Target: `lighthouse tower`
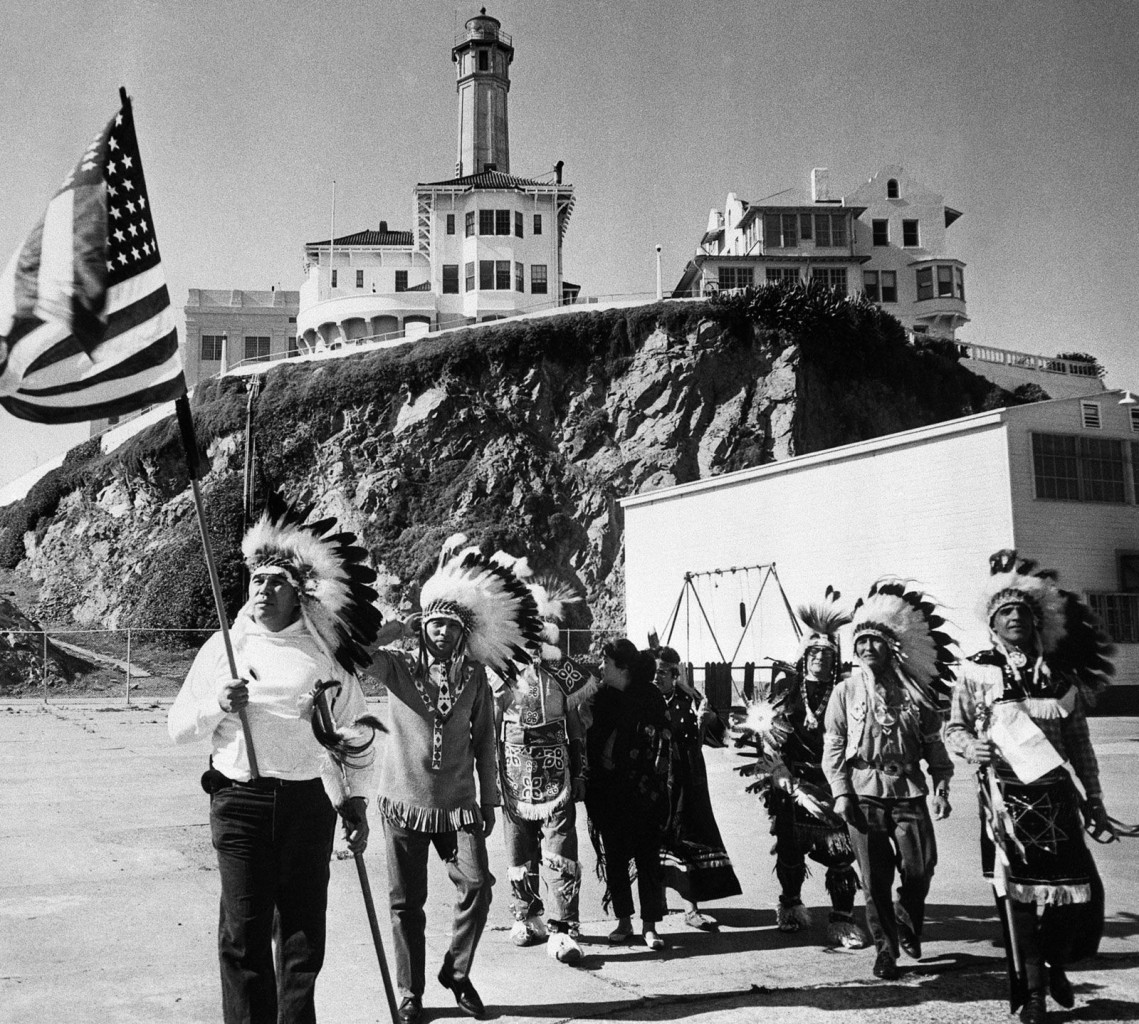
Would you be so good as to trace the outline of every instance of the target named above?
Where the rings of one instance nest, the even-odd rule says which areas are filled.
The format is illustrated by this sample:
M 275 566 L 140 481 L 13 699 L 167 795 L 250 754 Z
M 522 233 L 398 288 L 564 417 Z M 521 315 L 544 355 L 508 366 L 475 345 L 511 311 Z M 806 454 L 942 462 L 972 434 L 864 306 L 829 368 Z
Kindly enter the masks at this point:
M 501 30 L 501 23 L 482 8 L 479 15 L 467 20 L 463 32 L 452 49 L 452 58 L 457 67 L 457 90 L 459 95 L 457 177 L 479 174 L 489 170 L 510 173 L 507 98 L 510 86 L 509 70 L 514 54 L 511 37 Z

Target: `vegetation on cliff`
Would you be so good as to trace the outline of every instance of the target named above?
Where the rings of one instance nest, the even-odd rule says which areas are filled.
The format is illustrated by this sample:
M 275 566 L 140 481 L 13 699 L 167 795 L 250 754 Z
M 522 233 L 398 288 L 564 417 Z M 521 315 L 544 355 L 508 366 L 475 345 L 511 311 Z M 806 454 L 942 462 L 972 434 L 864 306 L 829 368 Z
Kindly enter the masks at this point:
M 360 534 L 380 570 L 384 605 L 397 609 L 434 562 L 442 538 L 460 528 L 486 548 L 529 553 L 537 571 L 554 574 L 587 595 L 570 626 L 623 627 L 621 496 L 1013 403 L 1011 396 L 962 368 L 950 353 L 910 347 L 898 322 L 869 302 L 816 287 L 768 286 L 703 302 L 674 302 L 605 311 L 574 310 L 546 318 L 485 325 L 393 349 L 327 361 L 281 363 L 267 372 L 256 404 L 259 489 L 274 486 L 314 502 Z M 0 511 L 0 563 L 21 568 L 42 581 L 41 615 L 54 619 L 169 628 L 209 625 L 213 617 L 175 424 L 168 419 L 107 456 L 89 441 L 18 503 Z M 210 468 L 203 485 L 231 612 L 240 601 L 241 455 L 246 396 L 243 380 L 231 377 L 202 384 L 193 398 L 198 438 Z

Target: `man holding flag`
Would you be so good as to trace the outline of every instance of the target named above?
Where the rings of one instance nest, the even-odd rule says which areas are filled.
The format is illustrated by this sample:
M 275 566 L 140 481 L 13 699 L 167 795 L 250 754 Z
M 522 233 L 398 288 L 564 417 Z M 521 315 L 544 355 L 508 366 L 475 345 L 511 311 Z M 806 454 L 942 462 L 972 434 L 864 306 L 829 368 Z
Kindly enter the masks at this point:
M 1097 762 L 1084 713 L 1091 694 L 1103 687 L 1112 671 L 1111 648 L 1087 608 L 1075 596 L 1058 588 L 1051 572 L 1035 572 L 1035 563 L 1018 558 L 1016 550 L 1000 550 L 990 558 L 991 575 L 978 610 L 992 634 L 992 645 L 962 663 L 946 732 L 946 744 L 977 766 L 982 819 L 982 868 L 992 883 L 1003 928 L 1010 983 L 1010 1007 L 1025 1024 L 1041 1024 L 1046 1018 L 1046 992 L 1062 1007 L 1071 1008 L 1075 999 L 1065 966 L 1096 953 L 1104 924 L 1104 889 L 1082 835 L 1085 818 L 1094 836 L 1115 837 L 1103 801 Z M 1083 802 L 1064 763 L 1069 761 L 1087 796 Z

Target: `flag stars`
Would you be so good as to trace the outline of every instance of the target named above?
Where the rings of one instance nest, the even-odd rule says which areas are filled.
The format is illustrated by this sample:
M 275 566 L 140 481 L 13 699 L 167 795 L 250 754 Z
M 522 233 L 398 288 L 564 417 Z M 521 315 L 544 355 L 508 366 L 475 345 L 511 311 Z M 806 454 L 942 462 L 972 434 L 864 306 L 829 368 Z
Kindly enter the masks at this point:
M 121 216 L 120 210 L 116 207 L 110 207 L 109 212 L 110 216 L 118 220 Z
M 118 259 L 121 265 L 125 266 L 128 261 L 126 255 L 120 252 Z
M 131 191 L 134 187 L 131 181 L 128 179 L 123 182 L 123 186 L 127 191 Z
M 114 136 L 110 136 L 108 143 L 109 149 L 113 151 L 119 149 L 119 146 Z
M 108 160 L 106 167 L 106 173 L 108 177 L 116 173 L 117 165 L 114 160 Z
M 140 251 L 136 248 L 132 248 L 131 252 L 133 258 L 137 261 L 140 257 Z
M 123 166 L 127 169 L 131 169 L 133 166 L 133 161 L 132 157 L 128 154 L 124 154 L 122 157 Z
M 136 237 L 138 232 L 138 226 L 132 222 L 128 227 L 129 232 L 132 237 Z
M 116 117 L 114 122 L 116 127 L 121 126 L 122 122 L 122 115 L 120 112 Z
M 113 236 L 119 243 L 123 243 L 126 237 L 124 233 L 120 228 L 114 232 Z
M 140 209 L 145 209 L 146 205 L 146 200 L 145 196 L 139 196 L 138 201 L 138 205 Z
M 128 201 L 126 205 L 127 210 L 132 214 L 136 212 L 136 204 L 132 201 Z
M 112 185 L 108 184 L 107 189 L 110 196 L 114 197 L 118 195 L 118 190 Z

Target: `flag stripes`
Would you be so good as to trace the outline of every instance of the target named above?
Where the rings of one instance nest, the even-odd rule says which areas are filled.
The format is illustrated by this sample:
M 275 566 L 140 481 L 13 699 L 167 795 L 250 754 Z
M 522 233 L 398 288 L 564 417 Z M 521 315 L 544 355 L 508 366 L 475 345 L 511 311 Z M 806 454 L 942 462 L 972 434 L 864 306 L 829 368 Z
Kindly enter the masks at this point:
M 90 145 L 73 172 L 50 202 L 43 219 L 0 274 L 0 404 L 15 416 L 44 423 L 71 423 L 122 415 L 186 393 L 174 319 L 153 227 L 129 101 Z

